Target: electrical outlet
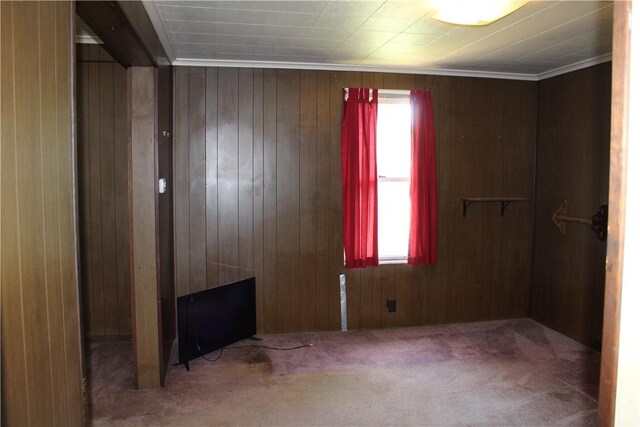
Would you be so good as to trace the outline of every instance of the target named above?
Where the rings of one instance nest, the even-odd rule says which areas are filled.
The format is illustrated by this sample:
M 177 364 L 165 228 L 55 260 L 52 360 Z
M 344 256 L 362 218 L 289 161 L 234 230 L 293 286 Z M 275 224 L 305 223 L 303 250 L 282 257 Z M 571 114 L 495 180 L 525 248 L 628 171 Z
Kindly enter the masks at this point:
M 388 312 L 396 312 L 396 300 L 394 299 L 391 300 L 389 299 L 386 300 L 386 305 Z

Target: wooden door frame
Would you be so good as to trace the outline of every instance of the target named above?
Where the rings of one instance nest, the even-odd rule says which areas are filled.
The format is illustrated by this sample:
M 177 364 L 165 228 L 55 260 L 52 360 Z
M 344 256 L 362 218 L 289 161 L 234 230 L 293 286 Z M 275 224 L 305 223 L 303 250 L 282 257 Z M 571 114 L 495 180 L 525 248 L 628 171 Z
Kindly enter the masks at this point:
M 618 358 L 622 280 L 624 253 L 627 160 L 627 141 L 630 67 L 630 38 L 629 17 L 632 6 L 632 1 L 616 1 L 614 5 L 612 80 L 611 139 L 609 188 L 609 212 L 604 312 L 600 378 L 599 395 L 598 426 L 614 426 L 618 363 Z
M 134 362 L 134 381 L 137 388 L 157 388 L 161 386 L 162 332 L 159 280 L 158 239 L 159 235 L 158 222 L 158 165 L 157 161 L 158 143 L 157 120 L 157 69 L 153 67 L 141 67 L 136 66 L 128 68 L 128 77 L 129 163 L 130 239 L 130 256 L 132 304 L 132 330 Z

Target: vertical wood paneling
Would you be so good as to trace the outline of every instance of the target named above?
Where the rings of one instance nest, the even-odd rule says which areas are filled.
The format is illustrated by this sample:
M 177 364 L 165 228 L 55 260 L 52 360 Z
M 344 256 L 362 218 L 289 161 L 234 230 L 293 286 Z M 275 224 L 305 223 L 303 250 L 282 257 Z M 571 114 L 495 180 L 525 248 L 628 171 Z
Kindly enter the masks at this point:
M 263 257 L 264 273 L 263 293 L 264 305 L 264 332 L 277 331 L 277 288 L 276 243 L 276 230 L 277 224 L 276 203 L 277 153 L 276 126 L 277 82 L 275 70 L 264 70 L 264 94 L 263 98 L 264 124 L 264 196 L 263 205 L 264 239 Z
M 256 317 L 258 325 L 258 333 L 264 333 L 265 318 L 264 313 L 264 265 L 263 261 L 264 249 L 264 217 L 263 212 L 264 204 L 264 88 L 263 71 L 256 69 L 254 73 L 253 114 L 253 195 L 253 230 L 254 258 L 253 263 L 256 280 Z
M 432 324 L 439 323 L 439 311 L 440 305 L 438 302 L 438 298 L 441 293 L 440 284 L 438 280 L 438 271 L 435 269 L 422 269 L 422 279 L 420 284 L 422 295 L 422 310 L 420 324 Z
M 115 235 L 117 284 L 118 326 L 118 334 L 129 334 L 131 330 L 131 302 L 129 261 L 130 257 L 129 238 L 129 170 L 128 166 L 129 162 L 127 109 L 127 79 L 126 70 L 114 63 L 114 148 L 115 180 L 114 184 L 115 192 Z
M 89 230 L 90 248 L 91 257 L 89 266 L 91 278 L 92 298 L 91 309 L 94 314 L 93 332 L 97 335 L 105 335 L 104 283 L 102 255 L 102 210 L 101 181 L 104 177 L 96 171 L 101 171 L 100 150 L 100 106 L 99 102 L 100 86 L 100 63 L 88 63 L 89 77 L 88 95 L 89 99 L 89 138 L 87 142 L 89 149 L 89 163 L 86 167 L 91 171 L 89 181 L 89 217 L 90 221 Z M 79 141 L 81 145 L 85 141 Z
M 598 348 L 601 342 L 604 294 L 606 243 L 598 240 L 588 226 L 568 223 L 565 236 L 561 235 L 549 218 L 564 200 L 568 200 L 568 216 L 589 217 L 608 199 L 608 174 L 610 133 L 610 103 L 611 64 L 607 63 L 541 81 L 539 87 L 538 123 L 539 127 L 536 180 L 536 226 L 534 266 L 531 313 L 535 319 L 587 345 Z M 576 93 L 582 94 L 578 99 Z
M 112 314 L 118 312 L 118 293 L 116 269 L 112 267 L 116 265 L 115 185 L 114 138 L 115 129 L 114 116 L 114 63 L 100 63 L 99 68 L 99 116 L 100 166 L 98 170 L 101 178 L 100 183 L 100 210 L 102 238 L 103 291 L 104 311 L 105 320 L 104 329 L 104 335 L 118 335 L 118 316 Z M 100 60 L 104 60 L 102 55 Z
M 189 131 L 188 135 L 189 141 L 188 149 L 189 155 L 189 229 L 190 277 L 191 291 L 195 292 L 206 289 L 206 207 L 205 184 L 206 174 L 205 161 L 206 157 L 205 132 L 205 68 L 189 68 L 189 92 L 188 103 Z
M 48 335 L 52 336 L 50 331 L 63 331 L 64 319 L 63 312 L 58 308 L 63 306 L 60 270 L 61 259 L 59 254 L 60 236 L 58 231 L 59 213 L 57 207 L 57 188 L 52 191 L 43 191 L 43 210 L 51 213 L 43 216 L 44 242 L 44 268 L 46 288 Z M 40 97 L 39 114 L 41 118 L 41 150 L 42 186 L 46 189 L 47 183 L 55 183 L 59 173 L 58 162 L 48 160 L 57 158 L 57 146 L 47 143 L 48 135 L 56 135 L 57 118 L 54 109 L 50 108 L 56 101 L 56 82 L 41 75 L 40 84 Z M 67 385 L 66 373 L 57 366 L 64 366 L 66 358 L 64 347 L 52 345 L 50 354 L 51 384 L 60 384 L 62 393 L 52 392 L 53 418 L 55 423 L 62 423 L 67 421 L 66 407 Z M 40 47 L 39 58 L 41 70 L 55 70 L 55 58 L 48 52 L 55 51 L 55 40 L 50 36 L 55 30 L 55 3 L 39 4 L 39 14 L 38 18 L 40 23 L 39 39 Z
M 415 325 L 422 324 L 422 319 L 424 311 L 423 300 L 424 290 L 425 286 L 424 281 L 424 277 L 426 269 L 415 266 L 409 267 L 410 272 L 409 281 L 411 284 L 410 288 L 409 313 L 407 317 L 407 325 Z
M 206 262 L 207 288 L 216 287 L 219 283 L 218 236 L 218 164 L 217 160 L 218 156 L 218 120 L 217 95 L 218 85 L 217 78 L 218 74 L 216 68 L 206 68 L 205 104 L 206 116 L 206 194 Z
M 329 204 L 331 190 L 330 185 L 329 149 L 330 145 L 330 112 L 331 72 L 318 71 L 317 110 L 317 128 L 316 173 L 318 185 L 317 192 L 317 207 L 318 205 L 316 256 L 317 278 L 318 284 L 315 323 L 318 330 L 329 330 L 329 285 L 329 253 L 330 247 L 329 218 L 329 212 L 326 208 Z
M 126 70 L 118 64 L 97 44 L 86 47 L 78 47 L 77 77 L 78 103 L 78 181 L 80 208 L 80 248 L 85 327 L 85 331 L 89 336 L 108 335 L 129 335 L 131 331 L 131 304 L 128 236 L 129 232 L 128 157 Z
M 19 70 L 35 70 L 35 74 L 15 73 L 14 80 L 16 93 L 22 98 L 32 100 L 33 104 L 16 101 L 15 116 L 15 125 L 22 130 L 21 141 L 16 146 L 15 162 L 18 171 L 32 170 L 32 173 L 22 175 L 17 187 L 27 197 L 19 197 L 17 202 L 19 237 L 19 251 L 21 270 L 21 280 L 25 283 L 42 284 L 46 290 L 48 286 L 45 275 L 45 261 L 44 244 L 47 240 L 43 223 L 45 209 L 43 203 L 44 184 L 42 167 L 44 160 L 42 156 L 42 118 L 39 113 L 34 120 L 33 109 L 42 103 L 41 88 L 33 84 L 32 77 L 38 80 L 42 78 L 38 55 L 15 55 L 14 66 Z M 47 294 L 36 286 L 23 286 L 22 293 L 24 308 L 23 319 L 25 330 L 24 340 L 26 365 L 39 367 L 39 369 L 26 369 L 26 387 L 35 394 L 29 405 L 31 423 L 42 425 L 54 419 L 53 402 L 53 383 L 51 378 L 50 349 L 48 330 L 40 325 L 48 325 L 47 312 Z M 33 33 L 27 25 L 15 25 L 13 34 L 16 52 L 26 52 L 37 47 L 33 45 Z M 25 16 L 39 16 L 39 6 L 36 2 L 23 5 Z M 43 392 L 38 392 L 38 387 L 42 387 Z
M 0 130 L 2 205 L 0 250 L 2 285 L 2 425 L 83 425 L 81 377 L 78 283 L 76 272 L 74 177 L 74 142 L 71 132 L 73 120 L 72 43 L 73 6 L 68 3 L 40 3 L 2 2 L 0 6 L 1 57 L 0 76 L 2 126 Z
M 393 327 L 395 323 L 395 319 L 396 313 L 389 312 L 386 308 L 386 301 L 390 299 L 396 299 L 395 285 L 397 281 L 395 275 L 397 268 L 395 265 L 387 265 L 380 268 L 380 278 L 382 285 L 380 306 L 381 304 L 381 314 L 380 327 Z
M 91 243 L 90 226 L 91 222 L 90 195 L 90 171 L 89 164 L 90 154 L 89 143 L 89 75 L 88 64 L 84 62 L 78 62 L 76 67 L 77 79 L 77 125 L 78 169 L 78 192 L 79 214 L 79 244 L 81 249 L 79 258 L 80 266 L 80 279 L 83 289 L 83 329 L 86 334 L 94 335 L 95 313 L 92 309 L 93 301 L 93 286 L 91 286 Z
M 316 71 L 300 71 L 300 78 L 300 184 L 299 189 L 300 201 L 300 267 L 299 288 L 300 330 L 305 331 L 315 330 L 315 307 L 317 300 L 316 294 L 318 287 L 316 263 L 317 228 L 316 229 L 318 211 L 317 202 L 316 156 L 317 150 L 316 142 L 317 90 Z
M 377 328 L 381 327 L 381 318 L 384 307 L 382 290 L 381 269 L 371 269 L 369 273 L 364 277 L 368 276 L 367 286 L 369 286 L 370 291 L 368 290 L 371 294 L 371 319 L 370 328 Z
M 276 181 L 276 258 L 277 280 L 276 285 L 277 301 L 277 330 L 281 332 L 298 329 L 299 313 L 299 275 L 300 231 L 299 186 L 300 182 L 299 153 L 299 71 L 277 70 L 276 133 L 276 162 L 277 166 Z
M 238 113 L 239 72 L 237 68 L 220 68 L 218 72 L 218 221 L 218 246 L 220 283 L 224 284 L 237 280 L 239 267 L 238 261 L 239 235 L 239 180 L 238 157 L 239 128 Z
M 161 380 L 164 384 L 164 378 L 170 362 L 171 352 L 176 336 L 174 253 L 173 228 L 173 202 L 174 190 L 172 185 L 173 169 L 172 165 L 173 157 L 173 145 L 172 141 L 173 129 L 173 107 L 172 96 L 173 86 L 172 71 L 170 66 L 162 66 L 157 69 L 157 177 L 165 179 L 168 184 L 164 193 L 157 192 L 156 201 L 156 208 L 158 235 L 158 279 L 160 291 L 161 332 L 162 336 L 162 363 Z
M 223 68 L 206 70 L 217 79 L 207 79 L 207 141 L 217 137 L 217 150 L 207 150 L 207 194 L 216 194 L 216 211 L 207 203 L 207 253 L 220 253 L 221 283 L 249 273 L 257 277 L 258 331 L 266 332 L 340 329 L 339 273 L 347 273 L 348 328 L 370 328 L 526 316 L 531 254 L 531 208 L 525 204 L 510 206 L 504 218 L 494 206 L 473 205 L 466 219 L 461 216 L 460 197 L 507 195 L 532 197 L 533 157 L 535 138 L 535 83 L 526 82 L 396 74 L 276 70 L 240 70 Z M 343 265 L 342 234 L 341 145 L 342 88 L 346 86 L 367 86 L 398 89 L 424 88 L 432 90 L 436 123 L 439 200 L 439 263 L 435 266 L 385 265 L 364 270 L 346 270 Z M 179 113 L 188 101 L 189 76 L 176 85 L 176 136 L 188 129 L 190 119 Z M 187 163 L 178 161 L 181 155 L 189 156 L 180 137 L 176 141 L 176 177 L 187 175 Z M 386 299 L 397 299 L 397 313 L 389 313 L 385 308 Z M 190 279 L 186 279 L 186 284 L 177 284 L 178 296 L 190 291 Z M 185 230 L 176 225 L 176 242 Z M 186 261 L 176 252 L 177 268 Z M 176 202 L 176 224 L 185 219 L 179 217 Z
M 71 85 L 74 62 L 68 58 L 73 58 L 73 23 L 75 19 L 72 5 L 56 2 L 55 15 L 55 30 L 56 50 L 55 75 L 58 80 L 56 99 L 56 147 L 58 167 L 57 190 L 58 230 L 60 237 L 60 272 L 62 288 L 64 326 L 62 337 L 66 359 L 64 370 L 67 377 L 66 397 L 68 420 L 66 425 L 75 426 L 83 425 L 85 420 L 82 383 L 78 377 L 82 372 L 82 361 L 79 310 L 79 287 L 77 274 L 78 268 L 76 237 L 77 232 L 76 203 L 77 178 L 74 170 L 78 167 L 75 159 L 76 139 L 73 124 L 69 125 L 71 110 L 71 120 L 76 112 L 73 105 L 75 92 L 66 85 Z
M 176 67 L 174 73 L 174 126 L 175 132 L 174 145 L 174 186 L 175 190 L 174 211 L 175 261 L 176 296 L 187 294 L 191 292 L 190 262 L 190 251 L 189 238 L 190 234 L 189 219 L 189 196 L 190 192 L 189 167 L 189 68 L 183 67 Z M 209 225 L 208 230 L 213 229 Z
M 238 273 L 238 280 L 254 276 L 254 269 L 253 262 L 254 258 L 253 225 L 253 117 L 253 69 L 244 68 L 239 70 L 238 83 L 238 203 L 238 261 L 237 265 Z
M 31 400 L 28 387 L 25 383 L 27 376 L 27 363 L 24 337 L 26 333 L 24 322 L 24 305 L 22 299 L 22 289 L 30 284 L 22 282 L 20 248 L 19 211 L 16 204 L 21 195 L 17 184 L 20 178 L 16 162 L 18 139 L 22 130 L 16 126 L 16 98 L 15 75 L 13 65 L 16 57 L 20 52 L 16 52 L 13 39 L 14 28 L 13 17 L 21 11 L 14 12 L 15 4 L 6 2 L 0 4 L 0 13 L 1 25 L 0 29 L 1 55 L 0 71 L 1 109 L 2 124 L 0 128 L 1 156 L 2 163 L 1 174 L 2 205 L 0 247 L 2 256 L 1 260 L 2 296 L 2 390 L 3 394 L 2 423 L 12 422 L 30 425 L 30 408 Z M 11 351 L 7 351 L 7 346 L 10 336 L 16 344 L 10 347 Z

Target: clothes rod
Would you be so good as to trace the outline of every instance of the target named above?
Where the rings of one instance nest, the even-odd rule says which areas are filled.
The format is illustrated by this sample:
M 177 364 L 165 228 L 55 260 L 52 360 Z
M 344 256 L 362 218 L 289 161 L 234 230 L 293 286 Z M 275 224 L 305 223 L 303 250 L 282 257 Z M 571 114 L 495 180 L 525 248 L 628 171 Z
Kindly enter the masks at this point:
M 598 211 L 590 218 L 583 218 L 571 217 L 566 214 L 567 200 L 565 200 L 552 216 L 552 221 L 558 228 L 562 235 L 566 235 L 566 222 L 572 222 L 587 225 L 593 230 L 601 241 L 606 241 L 607 237 L 608 207 L 606 203 L 601 205 Z

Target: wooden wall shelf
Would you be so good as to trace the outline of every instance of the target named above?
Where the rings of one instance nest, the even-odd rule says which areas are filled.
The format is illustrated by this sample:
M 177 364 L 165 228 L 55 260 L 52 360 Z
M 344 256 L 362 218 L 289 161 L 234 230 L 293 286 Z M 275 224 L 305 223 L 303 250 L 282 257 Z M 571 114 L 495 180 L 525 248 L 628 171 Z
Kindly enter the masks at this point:
M 469 206 L 474 203 L 501 203 L 501 216 L 504 216 L 505 209 L 510 203 L 515 202 L 525 202 L 530 200 L 528 198 L 514 197 L 479 197 L 473 198 L 467 197 L 461 199 L 463 203 L 463 217 L 465 217 Z

